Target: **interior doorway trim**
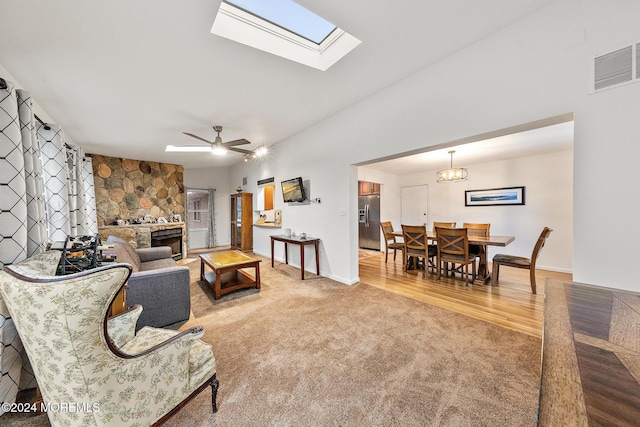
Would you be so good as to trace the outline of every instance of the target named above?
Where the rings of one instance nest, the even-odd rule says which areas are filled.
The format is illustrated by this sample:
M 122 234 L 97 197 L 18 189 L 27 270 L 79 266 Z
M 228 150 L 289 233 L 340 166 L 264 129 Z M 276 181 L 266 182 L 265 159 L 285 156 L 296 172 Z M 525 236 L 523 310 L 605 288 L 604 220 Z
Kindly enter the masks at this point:
M 447 148 L 474 142 L 486 140 L 503 136 L 532 130 L 546 127 L 558 124 L 574 121 L 574 113 L 572 112 L 551 117 L 496 130 L 467 137 L 426 147 L 394 154 L 354 164 L 354 166 L 365 166 L 371 164 L 409 156 Z

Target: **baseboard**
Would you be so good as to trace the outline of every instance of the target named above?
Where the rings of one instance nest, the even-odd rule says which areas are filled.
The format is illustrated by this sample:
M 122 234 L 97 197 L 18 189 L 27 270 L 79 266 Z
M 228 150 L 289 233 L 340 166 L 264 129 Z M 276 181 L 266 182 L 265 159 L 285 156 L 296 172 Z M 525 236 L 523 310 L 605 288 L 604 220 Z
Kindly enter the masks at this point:
M 320 276 L 330 279 L 343 284 L 350 285 L 356 284 L 360 281 L 359 278 L 352 280 L 347 280 L 341 277 L 340 277 L 325 273 L 321 269 Z M 266 253 L 259 251 L 254 250 L 253 253 L 267 258 L 271 261 L 271 253 Z M 285 263 L 284 257 L 274 256 L 274 261 L 281 263 Z M 300 268 L 300 264 L 291 263 L 290 261 L 289 265 L 296 268 Z M 315 275 L 315 271 L 306 270 L 304 271 Z
M 571 269 L 557 268 L 558 267 L 543 266 L 537 265 L 536 268 L 538 270 L 543 270 L 555 272 L 570 274 L 573 274 L 573 270 Z

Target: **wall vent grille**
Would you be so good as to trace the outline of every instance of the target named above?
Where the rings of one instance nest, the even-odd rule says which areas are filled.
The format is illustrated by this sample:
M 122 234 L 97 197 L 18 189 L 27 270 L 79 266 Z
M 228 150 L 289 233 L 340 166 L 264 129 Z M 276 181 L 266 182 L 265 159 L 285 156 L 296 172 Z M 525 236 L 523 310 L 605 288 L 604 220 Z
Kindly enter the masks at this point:
M 594 87 L 596 91 L 623 83 L 630 82 L 638 78 L 637 72 L 635 78 L 633 73 L 634 63 L 633 59 L 634 53 L 633 46 L 630 46 L 599 56 L 595 58 L 595 64 Z M 636 47 L 636 53 L 638 44 Z
M 636 58 L 636 79 L 640 79 L 640 55 L 637 53 L 640 52 L 640 43 L 637 43 L 635 46 Z

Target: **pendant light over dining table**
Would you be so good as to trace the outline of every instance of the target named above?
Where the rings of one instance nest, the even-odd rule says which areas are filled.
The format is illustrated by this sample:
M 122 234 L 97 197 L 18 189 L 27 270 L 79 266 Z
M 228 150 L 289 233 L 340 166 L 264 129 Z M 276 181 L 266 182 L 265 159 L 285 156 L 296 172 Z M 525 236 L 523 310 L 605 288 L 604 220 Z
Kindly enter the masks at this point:
M 455 149 L 448 152 L 451 156 L 450 167 L 449 169 L 444 169 L 437 171 L 436 176 L 436 183 L 444 183 L 466 181 L 468 178 L 468 170 L 465 168 L 453 168 L 453 153 L 455 153 Z

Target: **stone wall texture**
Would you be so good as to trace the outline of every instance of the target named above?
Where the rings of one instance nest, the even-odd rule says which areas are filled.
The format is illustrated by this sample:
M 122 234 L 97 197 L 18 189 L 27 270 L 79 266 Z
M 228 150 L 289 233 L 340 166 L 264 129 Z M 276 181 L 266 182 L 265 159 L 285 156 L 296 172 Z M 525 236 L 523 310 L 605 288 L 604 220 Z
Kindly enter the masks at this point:
M 169 220 L 171 215 L 180 214 L 184 219 L 185 203 L 185 190 L 183 182 L 184 167 L 180 165 L 169 164 L 111 157 L 93 154 L 89 154 L 93 159 L 93 166 L 98 226 L 111 225 L 118 219 L 128 220 L 132 223 L 150 214 L 155 218 L 164 217 Z

